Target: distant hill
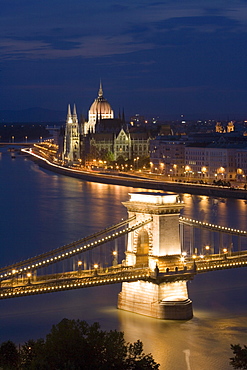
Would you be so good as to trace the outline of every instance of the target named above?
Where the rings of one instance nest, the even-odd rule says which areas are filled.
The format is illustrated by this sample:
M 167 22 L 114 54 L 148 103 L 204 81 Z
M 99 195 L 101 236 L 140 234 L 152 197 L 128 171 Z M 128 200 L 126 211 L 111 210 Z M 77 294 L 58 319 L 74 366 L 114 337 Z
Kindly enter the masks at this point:
M 66 118 L 66 112 L 64 111 L 60 111 L 45 109 L 37 107 L 28 109 L 20 110 L 1 110 L 0 113 L 0 123 L 8 123 L 17 122 L 21 123 L 26 122 L 35 122 L 40 123 L 53 122 L 60 123 L 65 122 Z

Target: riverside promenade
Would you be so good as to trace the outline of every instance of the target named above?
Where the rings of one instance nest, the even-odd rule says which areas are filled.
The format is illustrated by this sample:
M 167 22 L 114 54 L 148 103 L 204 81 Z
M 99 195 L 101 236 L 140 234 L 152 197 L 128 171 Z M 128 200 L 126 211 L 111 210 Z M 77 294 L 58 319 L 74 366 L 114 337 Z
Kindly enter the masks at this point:
M 138 173 L 126 173 L 122 172 L 116 173 L 110 173 L 102 171 L 92 171 L 76 169 L 69 167 L 58 165 L 35 153 L 28 149 L 22 149 L 21 153 L 29 155 L 27 156 L 41 167 L 56 173 L 80 179 L 84 181 L 94 182 L 108 184 L 155 190 L 160 190 L 168 192 L 184 193 L 217 197 L 241 199 L 247 199 L 247 191 L 243 189 L 232 188 L 212 185 L 208 184 L 200 184 L 179 182 L 163 180 L 161 175 L 159 179 L 148 178 Z

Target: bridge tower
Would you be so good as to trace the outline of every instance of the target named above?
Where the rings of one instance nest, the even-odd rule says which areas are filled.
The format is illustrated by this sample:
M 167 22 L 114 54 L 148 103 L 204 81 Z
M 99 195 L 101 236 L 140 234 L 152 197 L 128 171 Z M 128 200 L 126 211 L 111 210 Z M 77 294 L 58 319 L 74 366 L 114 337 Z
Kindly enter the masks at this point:
M 142 280 L 135 282 L 124 282 L 118 298 L 118 308 L 144 315 L 162 319 L 180 319 L 184 320 L 193 318 L 192 302 L 188 297 L 187 285 L 188 277 L 185 273 L 176 274 L 181 255 L 181 247 L 179 233 L 179 220 L 180 210 L 184 207 L 177 194 L 172 194 L 153 192 L 139 192 L 137 193 L 130 193 L 130 200 L 122 203 L 128 209 L 128 217 L 136 216 L 136 219 L 130 222 L 130 226 L 134 225 L 136 222 L 143 221 L 151 217 L 152 221 L 148 223 L 144 226 L 128 234 L 126 257 L 126 266 L 149 267 L 153 273 L 153 277 L 146 281 Z M 166 276 L 170 274 L 169 279 Z

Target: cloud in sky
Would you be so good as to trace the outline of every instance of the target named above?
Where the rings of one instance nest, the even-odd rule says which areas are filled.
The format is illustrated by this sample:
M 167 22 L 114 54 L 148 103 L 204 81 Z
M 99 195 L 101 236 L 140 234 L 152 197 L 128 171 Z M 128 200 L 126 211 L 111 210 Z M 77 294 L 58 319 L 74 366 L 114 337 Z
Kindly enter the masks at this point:
M 11 88 L 14 96 L 19 96 L 14 86 L 32 85 L 37 99 L 43 106 L 47 104 L 52 108 L 64 103 L 66 94 L 70 91 L 79 92 L 75 84 L 82 83 L 89 92 L 100 76 L 107 81 L 109 91 L 113 92 L 119 85 L 120 80 L 122 94 L 119 98 L 134 109 L 134 102 L 139 110 L 147 97 L 147 90 L 153 93 L 153 103 L 149 97 L 150 109 L 163 109 L 164 104 L 158 94 L 162 91 L 167 96 L 176 92 L 180 106 L 187 91 L 192 95 L 191 85 L 195 87 L 195 94 L 200 95 L 205 104 L 205 86 L 216 90 L 220 85 L 225 93 L 225 100 L 219 99 L 220 110 L 224 109 L 227 105 L 231 89 L 241 89 L 241 100 L 247 99 L 247 91 L 243 91 L 243 85 L 247 82 L 244 74 L 247 55 L 245 48 L 247 37 L 247 3 L 243 0 L 230 1 L 178 0 L 157 1 L 143 0 L 136 1 L 128 0 L 124 2 L 110 0 L 103 2 L 92 0 L 74 0 L 70 3 L 64 0 L 44 0 L 37 2 L 29 0 L 15 0 L 7 2 L 0 0 L 1 11 L 0 18 L 0 49 L 2 76 L 1 83 L 8 93 L 8 97 L 4 97 L 3 104 L 10 104 Z M 33 98 L 27 94 L 17 100 L 19 105 L 32 104 Z M 137 94 L 131 99 L 123 96 L 127 90 Z M 186 99 L 188 110 L 195 109 L 193 102 Z M 36 86 L 47 86 L 47 96 L 42 95 L 44 90 Z M 55 99 L 54 87 L 59 85 L 60 89 Z M 210 102 L 210 95 L 206 104 L 215 108 L 215 102 Z M 236 101 L 236 111 L 241 105 Z
M 164 41 L 163 34 L 166 33 L 167 44 L 172 44 L 174 40 L 168 33 L 190 29 L 194 32 L 205 33 L 211 33 L 223 30 L 227 32 L 242 32 L 246 31 L 241 27 L 247 20 L 247 7 L 242 1 L 233 7 L 227 7 L 227 4 L 222 5 L 212 8 L 209 1 L 206 9 L 198 2 L 169 2 L 164 3 L 158 2 L 137 2 L 124 5 L 109 2 L 95 4 L 95 1 L 74 2 L 69 5 L 63 1 L 58 2 L 53 0 L 52 2 L 42 1 L 35 5 L 29 1 L 17 2 L 13 9 L 10 4 L 4 6 L 5 10 L 0 18 L 1 22 L 1 58 L 38 58 L 56 58 L 81 56 L 85 58 L 105 55 L 126 54 L 140 50 L 152 49 L 160 43 L 160 37 Z

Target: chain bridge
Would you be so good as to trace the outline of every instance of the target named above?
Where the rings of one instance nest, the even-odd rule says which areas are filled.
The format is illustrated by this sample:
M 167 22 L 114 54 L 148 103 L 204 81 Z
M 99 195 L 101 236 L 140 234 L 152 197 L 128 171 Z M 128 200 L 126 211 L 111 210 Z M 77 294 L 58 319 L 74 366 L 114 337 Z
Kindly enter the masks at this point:
M 180 212 L 183 207 L 178 195 L 152 192 L 130 193 L 130 199 L 123 203 L 128 212 L 128 218 L 116 224 L 73 242 L 19 262 L 0 268 L 0 299 L 3 299 L 104 285 L 109 284 L 122 283 L 122 288 L 118 298 L 118 308 L 153 317 L 164 319 L 189 319 L 193 317 L 192 303 L 188 296 L 187 282 L 200 273 L 247 266 L 247 232 L 180 216 Z

